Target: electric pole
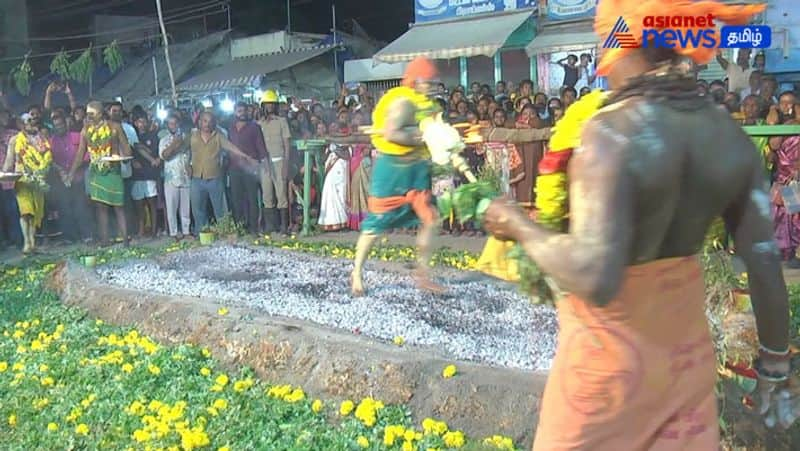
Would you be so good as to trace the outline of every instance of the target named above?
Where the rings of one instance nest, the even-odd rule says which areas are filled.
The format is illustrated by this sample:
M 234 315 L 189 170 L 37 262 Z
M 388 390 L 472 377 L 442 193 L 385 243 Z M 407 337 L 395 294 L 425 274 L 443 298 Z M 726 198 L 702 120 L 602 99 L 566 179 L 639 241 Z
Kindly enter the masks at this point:
M 172 92 L 172 100 L 173 106 L 177 107 L 177 95 L 175 81 L 169 53 L 168 40 L 162 10 L 161 0 L 155 0 L 156 2 L 158 16 L 163 42 L 166 63 L 170 80 Z

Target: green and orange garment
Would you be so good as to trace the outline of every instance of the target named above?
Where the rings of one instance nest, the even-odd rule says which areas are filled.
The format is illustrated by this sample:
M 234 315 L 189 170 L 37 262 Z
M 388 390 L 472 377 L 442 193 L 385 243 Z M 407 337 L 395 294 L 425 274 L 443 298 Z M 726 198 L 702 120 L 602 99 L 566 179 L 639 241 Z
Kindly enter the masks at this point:
M 372 233 L 381 233 L 391 229 L 417 227 L 419 223 L 430 224 L 436 222 L 437 214 L 432 201 L 431 161 L 429 151 L 424 147 L 405 146 L 386 140 L 380 132 L 372 136 L 372 142 L 378 153 L 373 165 L 368 203 L 368 215 L 361 226 L 361 230 Z M 415 119 L 417 123 L 437 112 L 436 104 L 425 96 L 418 93 L 412 88 L 401 86 L 389 90 L 379 101 L 373 113 L 373 129 L 382 130 L 390 110 L 398 101 L 405 100 L 415 105 L 416 110 Z

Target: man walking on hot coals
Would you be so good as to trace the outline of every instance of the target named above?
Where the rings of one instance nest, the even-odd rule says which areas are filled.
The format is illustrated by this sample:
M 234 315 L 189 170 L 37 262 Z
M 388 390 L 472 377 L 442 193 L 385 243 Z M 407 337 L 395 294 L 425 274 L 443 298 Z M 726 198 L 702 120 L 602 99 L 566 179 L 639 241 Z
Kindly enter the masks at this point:
M 420 288 L 437 293 L 444 293 L 444 287 L 432 281 L 429 275 L 429 264 L 439 215 L 432 204 L 430 154 L 422 138 L 420 124 L 423 119 L 432 117 L 438 110 L 437 104 L 428 97 L 435 85 L 437 71 L 433 62 L 424 58 L 419 58 L 408 64 L 401 86 L 390 90 L 380 99 L 373 113 L 373 127 L 377 130 L 371 141 L 379 154 L 374 162 L 368 202 L 369 213 L 361 226 L 361 234 L 358 240 L 352 278 L 352 293 L 357 296 L 365 294 L 362 269 L 377 236 L 389 229 L 413 228 L 422 222 L 422 226 L 418 234 L 418 258 L 415 278 Z

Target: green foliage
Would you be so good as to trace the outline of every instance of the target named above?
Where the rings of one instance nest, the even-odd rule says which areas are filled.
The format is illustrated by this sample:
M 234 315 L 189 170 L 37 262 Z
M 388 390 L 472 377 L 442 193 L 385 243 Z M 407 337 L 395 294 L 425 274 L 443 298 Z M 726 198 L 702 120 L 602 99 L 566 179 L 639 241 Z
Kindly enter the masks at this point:
M 103 58 L 105 63 L 113 74 L 124 64 L 123 59 L 116 40 L 115 40 L 103 50 Z
M 62 49 L 54 58 L 51 62 L 50 66 L 50 70 L 52 74 L 59 76 L 63 80 L 67 80 L 71 79 L 70 70 L 70 63 L 68 55 L 65 50 Z
M 800 285 L 790 285 L 788 287 L 790 314 L 790 335 L 796 340 L 800 335 Z
M 11 70 L 10 74 L 18 91 L 24 96 L 29 96 L 31 85 L 31 80 L 33 73 L 31 66 L 28 60 L 27 54 L 22 62 Z
M 69 66 L 69 72 L 71 79 L 83 83 L 87 83 L 89 80 L 94 70 L 94 62 L 92 50 L 92 46 L 91 45 L 78 56 Z
M 245 229 L 243 225 L 235 220 L 232 215 L 228 213 L 217 221 L 209 230 L 213 232 L 218 236 L 234 236 L 232 235 L 240 236 L 244 235 Z
M 346 417 L 339 416 L 337 402 L 324 401 L 318 413 L 312 408 L 313 398 L 309 392 L 291 400 L 287 397 L 268 394 L 274 386 L 259 380 L 251 369 L 245 368 L 229 374 L 207 349 L 187 344 L 159 345 L 131 327 L 117 327 L 89 318 L 81 309 L 64 307 L 44 283 L 56 266 L 51 256 L 26 261 L 23 266 L 0 266 L 0 368 L 0 426 L 4 450 L 63 449 L 168 449 L 172 447 L 184 449 L 263 449 L 308 451 L 327 450 L 357 450 L 359 437 L 368 440 L 370 450 L 400 450 L 404 441 L 398 438 L 392 446 L 384 446 L 385 426 L 400 426 L 421 433 L 414 443 L 420 449 L 435 447 L 446 450 L 444 437 L 432 433 L 424 435 L 405 406 L 389 405 L 377 411 L 375 426 L 367 426 L 352 413 Z M 99 263 L 145 257 L 186 248 L 191 245 L 173 244 L 162 250 L 139 248 L 100 251 L 96 255 Z M 179 431 L 181 422 L 192 431 L 190 437 L 204 436 L 208 445 L 188 446 Z M 495 449 L 467 440 L 465 449 Z M 162 433 L 144 434 L 145 424 L 154 424 Z M 223 374 L 227 381 L 218 382 Z M 300 387 L 291 387 L 294 394 Z

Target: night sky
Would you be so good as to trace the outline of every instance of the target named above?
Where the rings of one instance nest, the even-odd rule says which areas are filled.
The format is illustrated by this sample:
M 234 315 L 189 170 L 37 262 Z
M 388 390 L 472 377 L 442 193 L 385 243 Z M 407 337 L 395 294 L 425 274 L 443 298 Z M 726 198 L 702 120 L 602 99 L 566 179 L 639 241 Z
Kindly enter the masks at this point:
M 31 37 L 42 37 L 61 36 L 88 33 L 93 14 L 144 15 L 156 16 L 155 0 L 64 0 L 60 2 L 49 0 L 28 0 L 30 31 Z M 348 32 L 352 30 L 351 20 L 355 19 L 373 38 L 389 42 L 407 30 L 407 24 L 413 20 L 413 0 L 335 0 L 338 29 Z M 251 35 L 286 29 L 286 0 L 231 0 L 232 25 L 237 34 Z M 291 0 L 292 31 L 328 33 L 331 27 L 331 5 L 334 0 Z M 186 7 L 213 3 L 215 0 L 161 0 L 166 17 L 172 11 Z M 58 50 L 63 44 L 68 48 L 86 48 L 89 39 L 41 44 L 44 50 Z M 223 13 L 210 21 L 210 26 L 218 25 L 223 27 L 227 19 Z

